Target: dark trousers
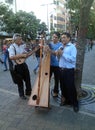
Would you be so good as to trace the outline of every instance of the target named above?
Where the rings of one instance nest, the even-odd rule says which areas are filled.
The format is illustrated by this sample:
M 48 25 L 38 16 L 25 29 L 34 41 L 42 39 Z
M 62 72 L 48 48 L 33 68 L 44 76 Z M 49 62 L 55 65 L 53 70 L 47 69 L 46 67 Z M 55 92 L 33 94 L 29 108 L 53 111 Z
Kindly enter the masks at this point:
M 59 92 L 59 67 L 54 66 L 50 66 L 50 79 L 53 73 L 54 75 L 54 92 L 57 93 Z
M 76 106 L 78 103 L 77 98 L 77 94 L 74 81 L 74 69 L 60 69 L 60 83 L 62 96 L 65 97 L 66 101 L 70 103 L 74 106 Z
M 19 96 L 23 96 L 24 94 L 24 81 L 25 83 L 26 88 L 25 93 L 26 95 L 30 95 L 31 93 L 31 86 L 30 75 L 28 67 L 26 63 L 22 63 L 24 64 L 16 65 L 15 68 L 16 71 L 20 76 L 18 83 L 17 82 L 18 88 Z

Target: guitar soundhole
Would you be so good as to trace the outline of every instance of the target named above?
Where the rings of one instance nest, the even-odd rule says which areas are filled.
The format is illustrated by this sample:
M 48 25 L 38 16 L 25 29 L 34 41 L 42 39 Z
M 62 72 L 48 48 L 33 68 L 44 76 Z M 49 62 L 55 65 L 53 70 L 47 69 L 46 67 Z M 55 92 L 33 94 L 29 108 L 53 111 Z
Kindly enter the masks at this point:
M 45 74 L 46 75 L 48 75 L 47 71 Z

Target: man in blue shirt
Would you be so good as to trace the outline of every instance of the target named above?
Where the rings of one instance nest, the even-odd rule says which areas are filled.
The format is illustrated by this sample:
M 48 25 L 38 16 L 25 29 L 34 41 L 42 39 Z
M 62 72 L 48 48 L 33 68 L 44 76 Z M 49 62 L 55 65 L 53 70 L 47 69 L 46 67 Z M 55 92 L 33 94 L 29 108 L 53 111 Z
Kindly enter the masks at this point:
M 75 71 L 76 63 L 77 50 L 75 46 L 75 45 L 70 42 L 71 38 L 70 34 L 68 33 L 63 33 L 61 37 L 61 38 L 63 45 L 63 50 L 61 49 L 59 49 L 56 53 L 57 56 L 60 56 L 59 61 L 60 78 L 61 94 L 62 94 L 61 105 L 70 104 L 72 105 L 75 112 L 78 112 L 79 109 L 77 97 L 77 94 L 75 86 L 74 75 L 75 72 L 73 71 Z
M 54 75 L 54 86 L 53 93 L 53 97 L 57 97 L 58 96 L 59 88 L 58 89 L 59 85 L 59 63 L 58 59 L 55 54 L 54 52 L 57 50 L 58 50 L 59 47 L 63 45 L 62 44 L 59 40 L 60 36 L 60 33 L 58 32 L 54 32 L 52 38 L 53 40 L 49 45 L 51 52 L 51 56 L 50 71 L 50 79 L 53 73 Z

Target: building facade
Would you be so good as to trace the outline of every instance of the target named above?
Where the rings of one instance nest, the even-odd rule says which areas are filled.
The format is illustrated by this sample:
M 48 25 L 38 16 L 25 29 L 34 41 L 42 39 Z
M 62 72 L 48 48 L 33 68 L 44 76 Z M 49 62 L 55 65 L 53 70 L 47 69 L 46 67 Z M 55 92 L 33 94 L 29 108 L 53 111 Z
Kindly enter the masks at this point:
M 67 9 L 66 8 L 66 0 L 53 0 L 54 6 L 55 4 L 54 11 L 50 16 L 50 22 L 49 27 L 50 31 L 54 31 L 52 30 L 59 31 L 68 31 L 69 21 L 69 14 Z

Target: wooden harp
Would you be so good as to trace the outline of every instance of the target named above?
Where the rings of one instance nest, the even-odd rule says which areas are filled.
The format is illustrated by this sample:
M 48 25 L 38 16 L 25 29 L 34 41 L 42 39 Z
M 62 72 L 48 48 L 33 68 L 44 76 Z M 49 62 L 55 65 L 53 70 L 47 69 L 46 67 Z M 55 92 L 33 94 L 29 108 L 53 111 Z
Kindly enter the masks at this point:
M 43 58 L 42 57 L 42 48 L 40 48 L 40 58 L 41 58 L 40 62 L 39 71 L 33 87 L 32 93 L 29 99 L 28 104 L 28 105 L 35 106 L 45 107 L 49 107 L 49 99 L 50 83 L 49 81 L 50 77 L 50 53 L 48 52 L 45 54 Z

